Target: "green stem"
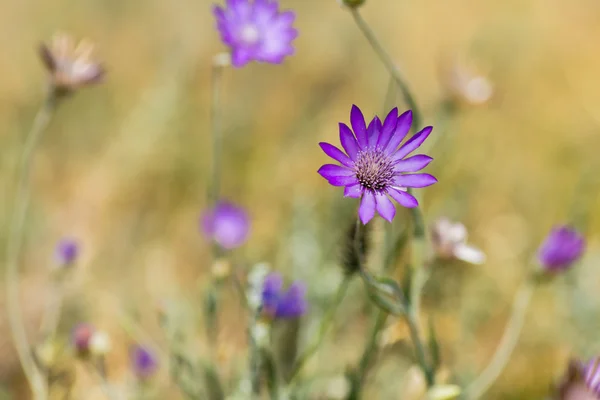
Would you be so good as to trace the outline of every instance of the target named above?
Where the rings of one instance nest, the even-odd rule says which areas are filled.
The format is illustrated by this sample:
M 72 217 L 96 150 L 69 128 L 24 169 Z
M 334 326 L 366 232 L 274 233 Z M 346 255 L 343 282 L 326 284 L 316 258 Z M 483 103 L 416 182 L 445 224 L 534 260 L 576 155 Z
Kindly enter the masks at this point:
M 223 63 L 218 62 L 219 55 L 213 60 L 211 72 L 211 85 L 212 89 L 210 115 L 211 123 L 212 147 L 211 172 L 211 176 L 207 193 L 208 206 L 213 207 L 217 204 L 220 195 L 222 152 L 222 144 L 223 138 L 220 120 L 220 112 L 222 76 L 225 66 Z M 213 277 L 205 302 L 207 322 L 206 320 L 208 339 L 213 356 L 216 348 L 216 343 L 218 335 L 218 310 L 219 282 Z M 211 247 L 211 265 L 214 265 L 220 255 L 220 249 L 215 243 Z
M 211 178 L 208 190 L 208 202 L 210 206 L 214 206 L 219 199 L 221 178 L 222 146 L 223 137 L 222 133 L 219 108 L 221 100 L 221 89 L 224 66 L 218 63 L 213 63 L 212 67 L 211 82 L 212 92 L 210 113 L 211 123 L 212 145 L 211 174 Z
M 389 72 L 393 77 L 402 93 L 406 105 L 412 110 L 413 114 L 414 126 L 419 127 L 421 126 L 421 115 L 415 100 L 400 70 L 386 51 L 371 28 L 362 17 L 357 8 L 350 8 L 350 11 L 358 27 Z
M 320 323 L 319 330 L 316 338 L 313 342 L 300 356 L 296 362 L 289 378 L 290 386 L 304 366 L 316 352 L 320 347 L 327 332 L 334 318 L 336 312 L 339 306 L 342 302 L 344 298 L 351 280 L 350 276 L 343 279 L 338 288 L 333 301 L 327 310 Z
M 535 281 L 529 280 L 523 284 L 516 294 L 511 315 L 499 344 L 490 362 L 480 375 L 465 389 L 466 399 L 473 400 L 480 398 L 490 387 L 497 379 L 505 367 L 509 360 L 511 355 L 515 348 L 524 324 L 529 304 L 533 295 L 535 287 Z
M 377 341 L 379 334 L 385 325 L 389 314 L 383 310 L 379 310 L 375 318 L 374 326 L 373 327 L 367 343 L 360 360 L 358 368 L 353 378 L 352 386 L 353 386 L 348 399 L 359 399 L 371 361 L 375 354 L 377 347 Z
M 16 348 L 19 359 L 35 399 L 47 399 L 47 388 L 42 374 L 37 367 L 31 352 L 22 318 L 19 300 L 19 257 L 23 246 L 26 222 L 30 199 L 30 172 L 33 161 L 33 155 L 43 133 L 47 127 L 56 104 L 56 99 L 51 91 L 34 120 L 33 125 L 28 135 L 21 155 L 18 173 L 18 179 L 16 196 L 14 204 L 14 211 L 9 233 L 6 266 L 6 290 L 7 312 L 11 336 Z
M 406 322 L 409 328 L 411 339 L 413 343 L 415 350 L 416 357 L 420 367 L 426 379 L 427 386 L 429 387 L 433 386 L 435 377 L 434 376 L 434 372 L 428 365 L 425 353 L 425 348 L 419 331 L 418 320 L 413 313 L 413 311 L 408 311 L 405 315 Z

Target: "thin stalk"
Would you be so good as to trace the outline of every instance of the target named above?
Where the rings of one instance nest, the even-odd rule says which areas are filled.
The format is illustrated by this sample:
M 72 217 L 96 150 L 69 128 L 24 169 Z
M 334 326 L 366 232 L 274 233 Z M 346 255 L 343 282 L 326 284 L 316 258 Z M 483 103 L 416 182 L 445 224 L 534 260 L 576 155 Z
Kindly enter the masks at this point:
M 289 378 L 290 387 L 304 366 L 316 352 L 320 347 L 327 332 L 334 318 L 336 312 L 339 306 L 342 302 L 346 294 L 351 278 L 350 276 L 346 276 L 342 281 L 338 287 L 333 301 L 327 310 L 320 323 L 319 330 L 316 338 L 311 345 L 307 347 L 305 351 L 300 356 L 296 362 Z
M 394 62 L 377 38 L 374 32 L 368 24 L 363 18 L 357 8 L 350 8 L 350 11 L 357 25 L 377 55 L 396 82 L 401 92 L 406 104 L 413 112 L 413 119 L 416 127 L 420 127 L 422 121 L 420 112 L 410 89 L 399 68 Z
M 434 373 L 428 364 L 425 353 L 425 347 L 421 338 L 419 330 L 418 321 L 412 311 L 408 311 L 405 315 L 405 319 L 407 324 L 409 328 L 411 339 L 413 343 L 415 350 L 416 357 L 420 367 L 426 379 L 427 386 L 429 387 L 433 386 L 434 382 Z
M 362 389 L 368 369 L 375 354 L 377 347 L 377 340 L 381 331 L 385 325 L 389 314 L 383 310 L 379 310 L 377 315 L 367 343 L 360 360 L 357 372 L 356 371 L 355 379 L 354 398 L 360 398 L 360 393 Z
M 63 273 L 66 271 L 58 271 L 60 276 L 55 277 L 52 290 L 53 298 L 49 303 L 42 320 L 42 323 L 40 329 L 45 340 L 51 340 L 54 338 L 58 324 L 59 324 L 61 311 L 62 309 L 64 284 L 63 279 L 64 278 Z
M 527 280 L 516 293 L 511 315 L 499 344 L 490 362 L 480 375 L 465 389 L 466 399 L 473 400 L 477 399 L 484 395 L 485 393 L 497 379 L 509 361 L 510 357 L 516 346 L 523 326 L 529 305 L 535 289 L 535 285 L 534 281 Z
M 219 62 L 221 55 L 217 55 L 213 61 L 211 71 L 211 86 L 212 90 L 210 111 L 211 131 L 212 148 L 211 169 L 211 175 L 207 193 L 207 201 L 209 207 L 214 207 L 217 203 L 220 195 L 223 136 L 221 126 L 220 112 L 221 96 L 222 77 L 225 66 L 222 62 Z M 207 322 L 206 320 L 208 341 L 213 355 L 216 348 L 216 343 L 218 335 L 218 300 L 220 283 L 213 277 L 206 300 Z M 215 265 L 214 264 L 220 255 L 220 250 L 216 244 L 211 245 L 211 265 Z
M 213 62 L 211 73 L 211 85 L 212 89 L 210 114 L 211 126 L 212 149 L 211 168 L 211 177 L 208 192 L 208 199 L 209 205 L 213 206 L 218 200 L 220 192 L 222 152 L 222 144 L 223 138 L 221 126 L 220 112 L 222 77 L 224 69 L 224 65 Z
M 7 312 L 11 335 L 21 364 L 26 377 L 31 388 L 35 399 L 47 399 L 47 388 L 42 374 L 39 370 L 31 353 L 24 326 L 19 301 L 19 258 L 24 240 L 25 227 L 30 199 L 30 172 L 33 161 L 33 156 L 43 132 L 46 130 L 56 104 L 56 98 L 51 90 L 46 100 L 34 119 L 32 127 L 27 136 L 25 145 L 20 158 L 16 195 L 13 207 L 14 211 L 9 233 L 6 264 L 6 290 Z

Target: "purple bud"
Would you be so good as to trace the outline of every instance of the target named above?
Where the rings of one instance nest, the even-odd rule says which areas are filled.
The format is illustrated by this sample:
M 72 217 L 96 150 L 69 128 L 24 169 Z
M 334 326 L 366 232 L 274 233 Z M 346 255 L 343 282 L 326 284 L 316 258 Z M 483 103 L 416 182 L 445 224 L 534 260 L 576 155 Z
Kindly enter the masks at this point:
M 136 376 L 141 379 L 146 379 L 150 377 L 155 373 L 158 368 L 158 362 L 155 355 L 147 348 L 140 345 L 136 345 L 131 348 L 130 354 L 132 369 Z
M 73 264 L 76 260 L 78 256 L 79 252 L 79 245 L 74 239 L 64 238 L 57 244 L 55 252 L 55 256 L 57 261 L 59 265 L 63 266 L 67 266 Z
M 246 211 L 242 208 L 227 202 L 220 202 L 212 209 L 207 211 L 203 216 L 201 222 L 201 228 L 204 234 L 224 249 L 234 249 L 244 244 L 247 239 L 249 231 L 249 219 Z
M 271 273 L 265 279 L 263 284 L 262 301 L 263 310 L 266 315 L 272 318 L 278 318 L 283 319 L 300 317 L 305 313 L 308 307 L 305 297 L 306 289 L 305 285 L 301 282 L 297 281 L 291 284 L 285 292 L 282 288 L 282 278 L 280 274 L 276 273 Z
M 581 257 L 585 249 L 585 239 L 576 230 L 565 225 L 554 227 L 541 246 L 538 252 L 538 260 L 544 270 L 548 272 L 560 272 L 567 269 L 576 261 Z

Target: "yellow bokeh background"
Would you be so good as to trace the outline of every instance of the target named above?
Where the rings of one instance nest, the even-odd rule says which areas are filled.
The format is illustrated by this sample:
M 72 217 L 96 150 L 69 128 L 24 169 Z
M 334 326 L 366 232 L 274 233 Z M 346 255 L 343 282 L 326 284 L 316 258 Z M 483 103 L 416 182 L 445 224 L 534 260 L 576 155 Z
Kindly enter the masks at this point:
M 420 192 L 427 222 L 443 215 L 463 222 L 470 231 L 469 241 L 487 252 L 487 262 L 483 266 L 450 265 L 435 272 L 424 296 L 427 313 L 434 316 L 443 350 L 444 364 L 454 382 L 465 385 L 484 368 L 500 338 L 517 288 L 535 263 L 535 249 L 554 223 L 574 222 L 589 238 L 586 256 L 573 272 L 538 291 L 533 301 L 517 351 L 485 399 L 542 399 L 561 374 L 570 356 L 586 358 L 600 352 L 597 336 L 600 311 L 599 233 L 600 145 L 600 4 L 592 0 L 495 0 L 367 0 L 361 11 L 404 74 L 421 110 L 424 125 L 434 125 L 431 171 L 440 182 Z M 167 344 L 156 317 L 172 298 L 189 300 L 191 325 L 199 324 L 201 300 L 197 294 L 210 270 L 209 247 L 198 232 L 198 219 L 205 206 L 211 156 L 210 125 L 211 57 L 225 50 L 219 39 L 211 12 L 213 2 L 205 0 L 0 1 L 0 163 L 2 240 L 6 239 L 12 207 L 15 167 L 28 128 L 43 99 L 46 76 L 36 51 L 56 30 L 91 39 L 107 71 L 105 84 L 82 90 L 59 106 L 37 152 L 32 177 L 32 203 L 22 264 L 24 304 L 33 327 L 53 292 L 46 275 L 55 243 L 63 236 L 76 237 L 82 244 L 82 256 L 69 288 L 66 320 L 88 319 L 112 333 L 115 350 L 109 358 L 110 377 L 119 382 L 127 379 L 127 336 L 117 315 L 130 312 L 162 348 Z M 340 224 L 331 223 L 332 209 L 353 204 L 315 172 L 327 159 L 316 144 L 320 141 L 338 142 L 337 122 L 348 122 L 351 104 L 358 104 L 368 117 L 381 113 L 390 77 L 348 14 L 335 0 L 281 0 L 281 5 L 297 12 L 296 54 L 279 66 L 255 64 L 224 71 L 221 110 L 224 143 L 222 196 L 247 207 L 252 219 L 251 239 L 234 257 L 245 265 L 264 261 L 294 277 L 308 280 L 309 294 L 325 304 L 339 274 L 322 240 L 339 234 Z M 371 321 L 358 283 L 340 310 L 340 319 L 310 371 L 329 371 L 333 376 L 358 359 Z M 402 340 L 374 371 L 367 387 L 368 398 L 407 399 L 409 353 Z M 495 89 L 491 100 L 482 105 L 460 104 L 450 116 L 440 114 L 452 84 L 448 70 L 464 67 L 489 79 Z M 231 289 L 224 297 L 221 352 L 228 362 L 245 351 L 244 318 Z M 8 386 L 21 382 L 2 309 L 0 363 Z M 76 390 L 90 395 L 98 382 L 79 370 Z

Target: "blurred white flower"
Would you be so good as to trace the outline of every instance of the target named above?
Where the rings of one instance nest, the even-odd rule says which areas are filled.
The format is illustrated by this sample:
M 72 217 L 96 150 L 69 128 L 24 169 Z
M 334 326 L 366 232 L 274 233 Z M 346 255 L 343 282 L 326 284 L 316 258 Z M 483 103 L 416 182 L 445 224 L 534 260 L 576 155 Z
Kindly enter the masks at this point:
M 474 71 L 458 60 L 451 60 L 448 56 L 446 61 L 441 67 L 441 75 L 442 83 L 448 95 L 456 101 L 472 105 L 481 105 L 487 103 L 494 94 L 494 88 L 490 80 L 486 77 Z
M 480 250 L 467 244 L 467 231 L 464 225 L 457 222 L 453 222 L 447 218 L 443 217 L 435 222 L 431 227 L 432 235 L 432 244 L 437 256 L 442 259 L 458 259 L 473 264 L 480 264 L 484 263 L 486 258 L 484 253 Z

